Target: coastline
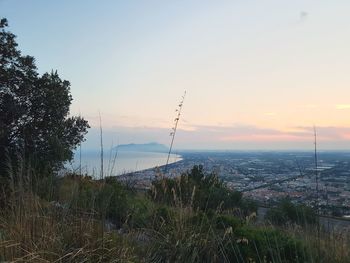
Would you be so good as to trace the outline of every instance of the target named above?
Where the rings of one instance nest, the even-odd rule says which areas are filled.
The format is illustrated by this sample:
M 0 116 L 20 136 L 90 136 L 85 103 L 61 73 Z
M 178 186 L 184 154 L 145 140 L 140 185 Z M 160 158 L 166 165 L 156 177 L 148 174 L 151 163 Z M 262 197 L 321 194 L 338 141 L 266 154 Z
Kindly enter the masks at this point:
M 105 155 L 103 161 L 104 177 L 111 176 L 115 176 L 119 177 L 126 176 L 130 176 L 137 173 L 142 173 L 152 171 L 156 169 L 161 169 L 163 172 L 168 154 L 163 152 L 144 152 L 124 151 L 120 151 L 115 155 L 109 154 L 109 156 Z M 74 157 L 73 161 L 65 165 L 65 169 L 77 173 L 88 176 L 90 176 L 95 179 L 100 179 L 101 175 L 101 161 L 98 151 L 82 154 L 81 161 L 78 152 Z M 179 154 L 171 154 L 169 161 L 168 167 L 171 167 L 175 163 L 183 161 L 183 156 Z

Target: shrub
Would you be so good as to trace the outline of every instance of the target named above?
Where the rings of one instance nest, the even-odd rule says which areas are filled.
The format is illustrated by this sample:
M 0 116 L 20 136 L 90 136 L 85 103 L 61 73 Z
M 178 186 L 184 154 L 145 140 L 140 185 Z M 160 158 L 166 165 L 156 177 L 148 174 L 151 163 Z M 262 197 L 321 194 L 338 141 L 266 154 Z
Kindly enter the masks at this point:
M 242 199 L 242 194 L 239 192 L 231 190 L 214 174 L 205 174 L 203 170 L 202 166 L 194 166 L 192 170 L 175 178 L 162 178 L 152 182 L 152 188 L 149 194 L 155 201 L 170 205 L 190 206 L 201 211 L 220 210 L 231 210 L 237 208 L 243 209 L 245 214 L 249 213 L 249 209 L 257 209 L 252 205 L 248 205 Z
M 243 224 L 242 220 L 236 217 L 228 215 L 218 215 L 216 218 L 216 228 L 225 230 L 231 227 L 234 230 L 242 226 Z
M 250 226 L 244 226 L 239 228 L 234 232 L 235 238 L 236 248 L 229 243 L 226 247 L 226 251 L 230 258 L 240 258 L 240 262 L 303 262 L 307 261 L 307 255 L 305 251 L 305 248 L 302 242 L 278 230 L 270 228 L 254 228 Z
M 128 215 L 127 222 L 128 226 L 132 229 L 136 229 L 150 227 L 152 224 L 152 218 L 155 208 L 155 206 L 153 202 L 148 198 L 144 196 L 128 196 Z
M 147 255 L 147 262 L 228 262 L 223 260 L 225 258 L 220 249 L 221 245 L 221 236 L 218 236 L 214 228 L 212 227 L 211 220 L 205 213 L 201 212 L 193 216 L 191 211 L 183 209 L 178 209 L 180 210 L 171 212 L 171 217 L 167 218 L 157 229 L 150 230 L 150 246 Z
M 129 203 L 131 199 L 131 193 L 127 191 L 123 185 L 115 179 L 111 178 L 107 178 L 102 181 L 94 181 L 87 177 L 77 176 L 68 176 L 61 179 L 59 186 L 59 196 L 58 200 L 62 205 L 66 206 L 70 209 L 79 213 L 83 216 L 85 214 L 98 218 L 102 217 L 108 219 L 118 227 L 119 227 L 125 223 L 127 219 L 129 211 Z
M 315 211 L 311 208 L 304 205 L 300 205 L 294 204 L 288 199 L 284 199 L 274 208 L 270 209 L 267 213 L 265 218 L 274 224 L 283 225 L 293 223 L 298 224 L 303 226 L 316 224 L 318 219 Z

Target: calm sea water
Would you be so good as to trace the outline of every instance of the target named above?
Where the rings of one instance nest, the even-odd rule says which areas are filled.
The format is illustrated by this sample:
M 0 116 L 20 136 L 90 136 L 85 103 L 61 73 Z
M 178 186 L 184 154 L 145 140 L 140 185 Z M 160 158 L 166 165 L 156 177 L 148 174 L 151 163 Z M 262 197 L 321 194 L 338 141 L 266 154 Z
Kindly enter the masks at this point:
M 115 153 L 111 154 L 108 152 L 104 152 L 104 160 L 103 164 L 104 174 L 106 176 L 113 175 L 111 176 L 132 172 L 143 170 L 160 166 L 165 165 L 167 158 L 168 154 L 164 153 L 119 151 L 115 157 Z M 87 174 L 97 178 L 100 176 L 101 164 L 101 157 L 99 152 L 92 152 L 88 153 L 81 153 L 81 171 L 83 174 Z M 66 168 L 73 170 L 80 173 L 80 157 L 79 152 L 77 152 L 72 163 L 66 165 Z M 176 154 L 172 154 L 169 159 L 169 163 L 173 163 L 182 160 L 181 156 Z

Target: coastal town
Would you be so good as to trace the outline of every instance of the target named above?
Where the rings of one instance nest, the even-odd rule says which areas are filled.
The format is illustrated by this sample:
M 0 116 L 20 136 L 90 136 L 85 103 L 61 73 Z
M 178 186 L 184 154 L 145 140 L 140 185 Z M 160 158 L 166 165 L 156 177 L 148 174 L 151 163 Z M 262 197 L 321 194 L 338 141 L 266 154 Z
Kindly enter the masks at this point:
M 189 170 L 195 165 L 202 165 L 204 170 L 208 173 L 215 173 L 232 189 L 240 191 L 247 197 L 264 205 L 272 205 L 284 198 L 288 198 L 297 203 L 302 203 L 317 208 L 321 214 L 335 216 L 346 216 L 350 208 L 350 154 L 343 152 L 321 152 L 317 154 L 318 159 L 316 164 L 314 154 L 310 152 L 196 152 L 181 152 L 182 160 L 165 166 L 123 175 L 119 178 L 133 183 L 138 189 L 149 189 L 152 180 L 160 176 L 167 176 L 174 177 Z

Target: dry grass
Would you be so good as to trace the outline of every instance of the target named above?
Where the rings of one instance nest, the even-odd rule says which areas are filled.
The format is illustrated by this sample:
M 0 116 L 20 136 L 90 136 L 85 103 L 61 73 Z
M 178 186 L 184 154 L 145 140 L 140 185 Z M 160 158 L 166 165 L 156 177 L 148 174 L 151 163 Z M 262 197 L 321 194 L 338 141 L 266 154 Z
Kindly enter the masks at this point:
M 199 211 L 192 206 L 195 189 L 189 188 L 191 199 L 186 206 L 175 192 L 171 191 L 174 205 L 159 204 L 151 201 L 144 195 L 138 192 L 137 201 L 149 203 L 145 206 L 136 203 L 136 197 L 129 205 L 133 205 L 132 214 L 127 220 L 133 219 L 135 223 L 126 222 L 119 230 L 105 227 L 103 232 L 98 208 L 94 202 L 88 202 L 89 206 L 82 209 L 74 205 L 77 200 L 80 189 L 99 191 L 100 182 L 80 177 L 71 177 L 61 179 L 57 192 L 59 202 L 50 202 L 40 198 L 31 191 L 22 190 L 26 187 L 15 187 L 16 191 L 9 195 L 7 202 L 10 206 L 0 212 L 0 261 L 17 262 L 242 262 L 272 262 L 349 263 L 350 256 L 349 252 L 350 238 L 349 232 L 321 232 L 320 257 L 318 253 L 317 230 L 309 226 L 305 228 L 293 226 L 277 228 L 256 226 L 253 219 L 239 219 L 220 210 L 206 211 Z
M 40 200 L 32 194 L 22 194 L 17 195 L 11 202 L 11 206 L 8 210 L 3 212 L 0 218 L 0 261 L 21 262 L 133 262 L 137 261 L 134 253 L 134 249 L 131 243 L 126 236 L 122 236 L 115 232 L 105 232 L 102 239 L 101 234 L 101 223 L 92 217 L 76 215 L 54 203 L 50 203 Z

